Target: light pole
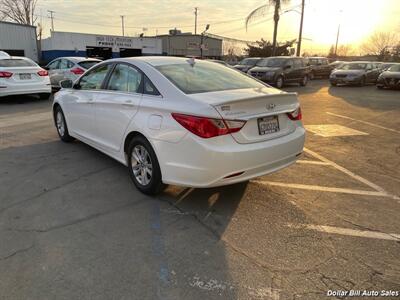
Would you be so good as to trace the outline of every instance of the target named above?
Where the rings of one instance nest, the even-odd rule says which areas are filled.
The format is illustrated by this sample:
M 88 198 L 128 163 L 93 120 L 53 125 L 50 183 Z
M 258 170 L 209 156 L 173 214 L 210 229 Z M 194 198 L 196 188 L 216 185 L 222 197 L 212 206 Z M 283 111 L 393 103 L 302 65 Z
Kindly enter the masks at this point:
M 200 56 L 202 60 L 203 56 L 203 50 L 204 46 L 203 44 L 204 36 L 207 30 L 208 30 L 210 26 L 211 25 L 207 24 L 205 29 L 201 34 L 200 52 Z
M 337 51 L 339 38 L 340 32 L 340 22 L 342 10 L 340 10 L 339 13 L 339 21 L 337 33 L 336 40 L 335 51 L 334 53 L 336 58 L 337 54 Z
M 121 17 L 122 32 L 122 36 L 124 36 L 124 15 L 119 16 Z
M 197 21 L 198 9 L 199 8 L 195 7 L 195 12 L 194 10 L 195 18 L 195 36 L 197 33 Z
M 300 23 L 299 36 L 298 40 L 296 56 L 300 56 L 301 47 L 302 39 L 303 22 L 304 16 L 304 12 L 305 0 L 302 0 L 301 17 Z

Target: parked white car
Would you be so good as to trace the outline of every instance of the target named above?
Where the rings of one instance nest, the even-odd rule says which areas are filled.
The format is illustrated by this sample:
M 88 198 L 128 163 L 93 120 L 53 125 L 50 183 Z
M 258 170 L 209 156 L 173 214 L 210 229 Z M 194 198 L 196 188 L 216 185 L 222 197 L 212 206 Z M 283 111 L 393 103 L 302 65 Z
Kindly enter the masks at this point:
M 47 64 L 45 68 L 49 73 L 51 84 L 53 89 L 57 89 L 61 87 L 59 87 L 59 82 L 66 79 L 70 79 L 74 81 L 82 75 L 85 71 L 101 61 L 101 60 L 93 58 L 77 57 L 62 57 L 55 59 Z
M 94 147 L 127 166 L 133 182 L 140 191 L 149 194 L 157 193 L 164 183 L 192 187 L 214 187 L 248 180 L 287 167 L 296 161 L 303 149 L 305 133 L 301 120 L 301 112 L 296 93 L 286 93 L 266 85 L 244 74 L 212 62 L 191 59 L 170 57 L 139 57 L 107 60 L 91 68 L 74 84 L 69 80 L 61 82 L 62 89 L 55 95 L 53 107 L 56 128 L 61 139 L 68 142 L 76 138 Z
M 0 97 L 14 95 L 34 94 L 38 94 L 42 100 L 49 98 L 51 91 L 50 81 L 49 79 L 48 72 L 35 63 L 34 61 L 28 58 L 24 57 L 11 56 L 4 52 L 0 51 Z

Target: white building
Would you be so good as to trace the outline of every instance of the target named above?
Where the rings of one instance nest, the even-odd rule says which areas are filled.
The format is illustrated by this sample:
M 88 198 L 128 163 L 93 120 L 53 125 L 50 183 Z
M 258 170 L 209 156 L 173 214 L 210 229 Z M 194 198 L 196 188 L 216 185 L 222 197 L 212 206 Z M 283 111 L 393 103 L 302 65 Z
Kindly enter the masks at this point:
M 162 55 L 162 43 L 161 39 L 154 37 L 128 37 L 108 35 L 101 35 L 80 33 L 52 31 L 49 38 L 42 40 L 42 60 L 48 62 L 58 57 L 67 56 L 97 57 L 102 59 L 106 59 L 118 57 L 126 57 L 148 55 Z
M 38 51 L 36 37 L 36 27 L 28 25 L 24 25 L 15 23 L 0 21 L 0 51 L 4 51 L 13 56 L 25 56 L 30 58 L 35 61 L 38 61 Z

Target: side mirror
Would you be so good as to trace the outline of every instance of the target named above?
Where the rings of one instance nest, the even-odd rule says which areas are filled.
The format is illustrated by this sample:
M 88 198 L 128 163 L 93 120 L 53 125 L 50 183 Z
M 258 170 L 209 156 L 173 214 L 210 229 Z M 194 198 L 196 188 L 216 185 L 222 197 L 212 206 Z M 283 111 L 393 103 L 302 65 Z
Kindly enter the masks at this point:
M 70 79 L 66 79 L 61 81 L 60 82 L 59 84 L 61 88 L 72 88 L 73 86 L 73 81 Z

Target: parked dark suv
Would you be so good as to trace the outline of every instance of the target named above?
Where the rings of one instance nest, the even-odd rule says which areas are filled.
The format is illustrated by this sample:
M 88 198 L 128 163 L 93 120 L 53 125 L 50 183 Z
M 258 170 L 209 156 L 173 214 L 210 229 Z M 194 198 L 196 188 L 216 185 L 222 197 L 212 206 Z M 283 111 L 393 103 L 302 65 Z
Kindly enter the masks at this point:
M 311 69 L 310 72 L 310 79 L 313 79 L 317 77 L 328 78 L 330 74 L 333 69 L 334 68 L 329 65 L 329 62 L 327 58 L 323 57 L 310 57 L 308 58 Z
M 256 78 L 269 84 L 274 85 L 279 88 L 282 88 L 285 83 L 298 83 L 302 86 L 306 85 L 308 81 L 310 71 L 310 67 L 308 65 L 308 60 L 304 58 L 280 56 L 281 57 L 273 57 L 265 58 L 258 62 L 255 67 L 250 70 L 248 74 Z

